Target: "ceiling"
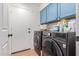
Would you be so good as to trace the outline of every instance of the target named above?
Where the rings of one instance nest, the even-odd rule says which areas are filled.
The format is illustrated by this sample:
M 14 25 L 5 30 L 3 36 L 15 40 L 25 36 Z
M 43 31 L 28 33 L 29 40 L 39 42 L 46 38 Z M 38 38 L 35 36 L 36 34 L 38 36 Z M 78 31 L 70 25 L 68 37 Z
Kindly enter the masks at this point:
M 42 3 L 11 3 L 11 5 L 22 8 L 27 8 L 35 10 L 35 9 L 39 9 Z
M 21 5 L 29 6 L 27 7 L 34 8 L 39 8 L 41 4 L 42 3 L 24 3 Z
M 35 6 L 39 6 L 43 3 L 21 3 L 24 5 Z

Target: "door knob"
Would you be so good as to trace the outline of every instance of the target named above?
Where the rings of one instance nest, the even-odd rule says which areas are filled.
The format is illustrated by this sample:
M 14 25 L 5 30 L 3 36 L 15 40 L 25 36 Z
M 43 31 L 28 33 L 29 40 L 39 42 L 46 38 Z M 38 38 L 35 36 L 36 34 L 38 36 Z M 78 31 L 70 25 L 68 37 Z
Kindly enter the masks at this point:
M 8 34 L 8 37 L 12 37 L 14 35 L 12 34 Z

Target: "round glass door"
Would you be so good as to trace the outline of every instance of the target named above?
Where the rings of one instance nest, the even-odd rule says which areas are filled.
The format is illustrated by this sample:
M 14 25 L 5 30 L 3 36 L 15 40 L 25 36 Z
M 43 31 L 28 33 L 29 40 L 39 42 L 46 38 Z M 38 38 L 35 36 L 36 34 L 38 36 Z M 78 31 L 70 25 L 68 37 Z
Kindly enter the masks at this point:
M 44 41 L 42 50 L 43 52 L 43 56 L 62 56 L 63 55 L 61 50 L 57 43 L 53 40 L 49 40 L 51 39 L 47 40 Z

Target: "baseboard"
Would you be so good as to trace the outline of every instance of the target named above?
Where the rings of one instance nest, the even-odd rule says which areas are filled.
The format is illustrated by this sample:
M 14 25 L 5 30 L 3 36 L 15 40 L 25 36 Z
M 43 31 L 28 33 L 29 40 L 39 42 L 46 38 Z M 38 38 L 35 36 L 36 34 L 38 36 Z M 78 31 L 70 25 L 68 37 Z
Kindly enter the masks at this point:
M 32 48 L 27 48 L 29 49 L 26 49 L 18 51 L 11 53 L 12 54 L 13 54 L 25 51 L 30 50 Z

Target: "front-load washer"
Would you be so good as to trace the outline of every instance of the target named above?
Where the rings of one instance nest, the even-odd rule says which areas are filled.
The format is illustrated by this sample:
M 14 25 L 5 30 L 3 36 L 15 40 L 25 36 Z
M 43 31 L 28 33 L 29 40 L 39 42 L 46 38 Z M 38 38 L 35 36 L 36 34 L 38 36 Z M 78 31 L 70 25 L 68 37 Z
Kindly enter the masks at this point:
M 35 31 L 34 34 L 34 49 L 39 56 L 41 56 L 42 44 L 42 31 Z
M 75 43 L 76 37 L 74 31 L 72 34 L 71 32 L 67 33 L 53 32 L 52 31 L 50 38 L 43 39 L 42 46 L 43 56 L 75 56 L 76 53 L 75 48 Z

